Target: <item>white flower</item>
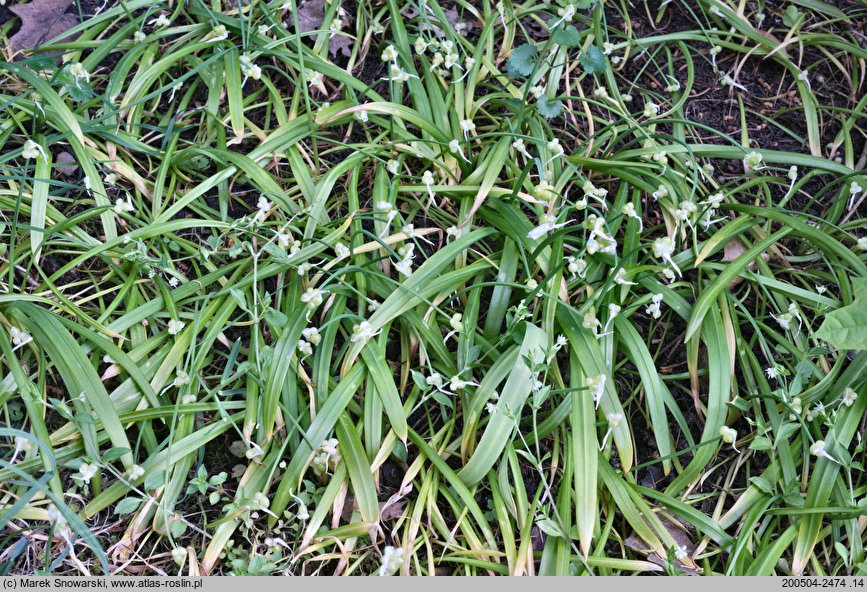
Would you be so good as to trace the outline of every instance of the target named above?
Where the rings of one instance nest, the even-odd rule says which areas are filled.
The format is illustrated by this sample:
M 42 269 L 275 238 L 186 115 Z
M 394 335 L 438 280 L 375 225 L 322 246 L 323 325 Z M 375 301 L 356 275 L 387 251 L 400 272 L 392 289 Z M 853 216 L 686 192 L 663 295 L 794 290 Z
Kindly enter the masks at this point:
M 10 333 L 12 344 L 16 349 L 32 341 L 32 336 L 25 330 L 20 329 L 14 326 L 10 326 Z
M 678 275 L 682 275 L 678 267 L 674 262 L 672 256 L 676 247 L 674 241 L 671 237 L 665 236 L 656 239 L 652 246 L 654 256 L 668 262 L 676 270 Z
M 130 481 L 135 481 L 144 476 L 145 470 L 141 467 L 137 465 L 133 465 L 131 469 L 129 469 L 128 473 L 128 477 Z
M 652 193 L 652 197 L 654 198 L 654 201 L 658 201 L 661 198 L 667 197 L 669 194 L 668 188 L 664 185 L 660 184 L 655 192 Z
M 684 560 L 688 557 L 688 553 L 687 548 L 684 544 L 683 546 L 678 546 L 675 550 L 675 557 L 677 560 L 682 562 Z
M 133 39 L 136 43 L 140 43 L 146 40 L 147 35 L 142 31 L 138 30 L 136 31 L 135 31 L 133 35 Z
M 496 403 L 492 402 L 487 402 L 485 407 L 486 411 L 489 415 L 493 415 L 497 413 L 498 409 Z
M 304 356 L 312 355 L 313 352 L 311 344 L 306 341 L 302 339 L 298 341 L 297 347 L 298 351 Z
M 609 42 L 605 42 L 604 44 L 603 42 L 603 52 L 605 55 L 609 55 L 613 52 L 615 48 L 614 44 Z
M 478 386 L 475 382 L 463 380 L 458 376 L 453 376 L 450 380 L 450 387 L 451 391 L 455 392 L 460 391 L 469 386 Z
M 389 576 L 397 572 L 404 564 L 404 549 L 390 546 L 386 546 L 381 559 L 381 564 L 378 572 L 379 576 Z
M 365 343 L 380 333 L 378 331 L 374 331 L 372 325 L 367 321 L 362 321 L 361 323 L 353 327 L 353 333 L 351 339 L 351 343 Z
M 90 74 L 84 67 L 80 62 L 74 62 L 70 67 L 70 73 L 73 77 L 76 83 L 77 84 L 82 78 L 85 82 L 89 82 L 90 78 Z
M 184 328 L 185 324 L 182 320 L 172 319 L 168 323 L 168 331 L 170 335 L 175 335 L 179 333 Z
M 318 329 L 315 327 L 307 327 L 302 332 L 303 337 L 308 341 L 314 346 L 319 344 L 321 340 L 321 336 Z
M 867 236 L 866 236 L 859 238 L 857 242 L 858 246 L 863 250 L 867 250 Z
M 114 210 L 117 214 L 134 212 L 135 208 L 131 200 L 131 196 L 127 195 L 126 199 L 118 198 L 115 202 Z
M 211 34 L 210 42 L 224 40 L 228 38 L 228 33 L 227 28 L 223 25 L 217 25 L 212 29 Z
M 787 330 L 791 330 L 792 326 L 792 321 L 794 320 L 794 316 L 789 313 L 784 313 L 778 316 L 771 313 L 771 316 L 775 319 L 782 329 Z
M 842 404 L 847 407 L 852 407 L 857 399 L 858 395 L 856 391 L 850 387 L 846 387 L 842 400 Z
M 166 15 L 161 13 L 157 18 L 151 20 L 149 23 L 151 25 L 158 28 L 162 27 L 166 27 L 170 25 L 170 21 Z
M 612 319 L 619 315 L 622 310 L 622 307 L 614 303 L 610 303 L 608 306 L 609 313 L 609 317 Z
M 350 251 L 343 243 L 337 242 L 334 247 L 335 254 L 338 259 L 344 258 L 350 255 Z
M 552 152 L 552 159 L 562 156 L 565 152 L 563 147 L 561 145 L 558 138 L 555 138 L 548 142 L 547 145 L 548 150 Z
M 739 452 L 736 447 L 735 443 L 737 439 L 737 433 L 734 429 L 727 426 L 720 426 L 719 433 L 723 441 L 724 442 L 732 445 L 733 449 L 737 452 Z
M 29 438 L 24 437 L 20 436 L 16 436 L 15 439 L 16 448 L 15 449 L 15 455 L 22 451 L 26 456 L 27 453 L 36 451 L 38 447 L 36 443 Z
M 515 141 L 511 145 L 516 151 L 524 156 L 528 160 L 532 160 L 532 157 L 527 150 L 524 140 L 519 138 Z
M 176 565 L 181 566 L 184 562 L 187 556 L 187 551 L 182 547 L 175 547 L 171 552 L 172 558 Z
M 854 196 L 863 191 L 863 189 L 859 184 L 857 181 L 852 181 L 849 187 L 849 193 Z
M 386 164 L 386 169 L 393 175 L 399 175 L 399 161 L 391 159 Z
M 258 27 L 257 31 L 259 35 L 261 35 L 265 36 L 270 31 L 271 27 L 272 26 L 265 24 L 263 24 Z
M 659 114 L 660 109 L 659 105 L 655 103 L 651 102 L 646 102 L 644 106 L 643 115 L 648 118 L 654 117 Z
M 615 274 L 614 278 L 614 282 L 620 285 L 637 285 L 637 283 L 626 280 L 627 274 L 626 269 L 621 267 Z
M 763 156 L 760 152 L 752 151 L 745 155 L 743 161 L 744 165 L 750 169 L 756 170 L 762 167 Z
M 587 266 L 587 262 L 583 259 L 574 257 L 575 256 L 568 256 L 567 259 L 567 269 L 573 276 L 577 275 L 579 277 L 583 279 L 586 271 Z
M 422 37 L 418 37 L 414 44 L 414 48 L 417 54 L 421 55 L 427 50 L 428 44 Z
M 433 174 L 429 169 L 422 174 L 422 182 L 426 187 L 427 191 L 429 195 L 430 201 L 434 200 L 435 196 L 431 186 L 435 183 L 434 179 Z
M 826 444 L 824 440 L 816 440 L 810 447 L 810 453 L 815 456 L 827 459 L 831 461 L 839 464 L 837 460 L 832 457 L 826 450 Z
M 315 310 L 323 301 L 323 291 L 310 287 L 300 296 L 301 302 L 306 304 L 309 310 Z
M 93 477 L 97 474 L 98 470 L 98 466 L 94 463 L 82 463 L 79 467 L 79 475 L 83 481 L 89 483 Z
M 576 8 L 574 4 L 570 3 L 563 7 L 558 8 L 557 13 L 561 18 L 554 22 L 549 28 L 553 28 L 562 22 L 572 22 L 573 19 L 576 12 Z
M 590 391 L 590 393 L 597 409 L 605 388 L 607 377 L 605 374 L 594 375 L 586 378 L 586 385 Z
M 780 375 L 779 369 L 775 366 L 772 366 L 765 369 L 766 374 L 768 379 L 778 379 Z
M 645 309 L 645 313 L 652 316 L 655 320 L 656 319 L 660 318 L 661 314 L 660 306 L 663 299 L 663 294 L 659 293 L 652 296 L 652 303 Z
M 398 57 L 397 51 L 393 45 L 388 45 L 381 55 L 381 60 L 384 62 L 392 62 L 397 61 Z
M 583 328 L 592 330 L 595 332 L 596 328 L 600 326 L 601 323 L 596 316 L 594 309 L 591 308 L 588 312 L 584 314 L 583 318 L 582 323 Z
M 28 139 L 24 144 L 22 151 L 22 156 L 26 159 L 34 159 L 40 156 L 46 159 L 46 155 L 45 151 L 41 145 L 33 141 Z
M 539 183 L 533 188 L 533 195 L 537 198 L 543 201 L 543 204 L 547 204 L 557 197 L 557 195 L 554 187 L 546 179 L 541 179 Z
M 627 217 L 636 219 L 639 223 L 639 231 L 643 231 L 643 223 L 640 215 L 636 211 L 634 204 L 632 202 L 628 202 L 623 206 L 622 211 L 623 215 Z
M 470 162 L 466 157 L 461 149 L 460 142 L 456 139 L 449 141 L 449 148 L 450 152 L 457 154 L 464 160 L 467 162 Z
M 460 127 L 464 134 L 466 140 L 468 138 L 468 134 L 476 129 L 475 123 L 471 120 L 466 119 L 460 121 Z
M 444 387 L 444 380 L 442 376 L 437 372 L 433 372 L 430 376 L 426 377 L 425 382 L 428 386 L 432 386 L 440 390 Z
M 538 220 L 539 224 L 528 232 L 528 239 L 536 240 L 548 234 L 552 231 L 556 229 L 567 225 L 569 222 L 557 224 L 556 221 L 556 216 L 552 214 L 542 214 Z

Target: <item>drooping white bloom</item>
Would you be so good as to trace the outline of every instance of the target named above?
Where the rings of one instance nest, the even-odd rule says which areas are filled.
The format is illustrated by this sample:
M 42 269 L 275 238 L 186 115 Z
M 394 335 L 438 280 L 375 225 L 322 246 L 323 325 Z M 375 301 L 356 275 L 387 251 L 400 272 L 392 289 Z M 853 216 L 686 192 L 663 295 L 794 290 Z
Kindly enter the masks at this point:
M 324 292 L 318 289 L 311 287 L 309 287 L 300 297 L 301 302 L 306 304 L 309 310 L 315 310 L 323 301 L 323 296 Z
M 131 481 L 135 481 L 144 476 L 145 470 L 141 467 L 137 465 L 133 465 L 131 469 L 129 469 L 128 473 L 128 477 Z
M 607 380 L 607 375 L 603 374 L 587 377 L 586 381 L 586 385 L 590 391 L 592 398 L 597 409 L 601 400 Z
M 660 110 L 659 105 L 653 102 L 646 102 L 644 106 L 643 115 L 648 118 L 651 118 L 657 116 Z
M 90 78 L 90 74 L 80 62 L 74 62 L 70 67 L 70 72 L 77 85 L 80 80 L 84 80 L 85 82 L 89 82 Z
M 737 452 L 739 452 L 736 447 L 735 443 L 737 439 L 737 431 L 727 426 L 720 426 L 719 433 L 723 441 L 724 442 L 732 445 L 733 449 Z
M 381 564 L 378 572 L 379 576 L 390 576 L 397 572 L 404 564 L 404 549 L 390 546 L 386 546 L 381 559 Z
M 130 213 L 135 211 L 135 207 L 131 200 L 131 196 L 127 193 L 126 199 L 118 198 L 115 202 L 114 210 L 116 214 L 126 213 Z
M 304 356 L 312 355 L 313 352 L 311 344 L 303 339 L 299 339 L 297 346 L 298 351 Z
M 94 463 L 82 463 L 79 467 L 79 475 L 84 482 L 89 483 L 93 477 L 97 474 L 98 470 L 98 466 Z
M 746 167 L 753 170 L 757 170 L 762 167 L 763 156 L 760 152 L 752 151 L 745 155 L 743 162 Z
M 319 344 L 321 340 L 321 336 L 319 330 L 315 327 L 307 327 L 302 332 L 302 336 L 310 343 L 315 346 Z
M 398 54 L 396 50 L 393 45 L 388 45 L 381 55 L 381 60 L 384 62 L 395 62 L 398 58 Z
M 465 139 L 468 139 L 469 133 L 475 130 L 476 126 L 473 121 L 468 119 L 460 120 L 460 127 L 464 134 Z
M 810 447 L 810 453 L 815 456 L 827 459 L 835 463 L 839 464 L 840 463 L 827 452 L 827 446 L 825 440 L 816 440 Z
M 32 341 L 32 336 L 25 330 L 20 329 L 14 326 L 10 326 L 10 334 L 13 347 L 16 349 Z
M 581 258 L 577 258 L 573 256 L 567 256 L 567 269 L 573 276 L 577 275 L 579 277 L 583 279 L 586 271 L 587 266 L 587 262 Z
M 639 223 L 639 232 L 643 231 L 643 224 L 641 216 L 637 212 L 635 208 L 634 203 L 628 202 L 622 207 L 622 212 L 625 217 L 636 219 Z
M 679 268 L 675 263 L 672 258 L 675 248 L 675 242 L 670 236 L 663 236 L 655 240 L 652 246 L 654 256 L 670 264 L 677 272 L 678 276 L 682 275 Z
M 335 254 L 338 259 L 344 258 L 350 255 L 350 251 L 348 247 L 346 247 L 343 243 L 337 242 L 334 247 Z
M 374 331 L 372 325 L 367 321 L 362 321 L 362 322 L 354 326 L 351 338 L 351 343 L 365 343 L 380 333 L 378 331 Z
M 852 407 L 857 399 L 858 395 L 856 391 L 850 387 L 847 387 L 844 392 L 842 400 L 842 404 L 847 407 Z
M 187 551 L 182 547 L 174 547 L 171 552 L 172 559 L 176 565 L 181 566 L 184 562 L 187 556 Z
M 133 33 L 133 38 L 134 42 L 139 43 L 141 43 L 145 41 L 147 36 L 146 35 L 143 31 L 138 30 Z
M 23 144 L 22 155 L 27 160 L 38 158 L 41 156 L 46 159 L 46 154 L 44 148 L 39 144 L 29 139 Z
M 426 187 L 427 191 L 429 195 L 429 201 L 431 202 L 436 198 L 432 189 L 432 185 L 434 185 L 435 181 L 432 173 L 429 169 L 422 174 L 422 182 Z
M 208 42 L 212 42 L 224 40 L 228 38 L 228 32 L 227 28 L 223 25 L 217 25 L 212 29 L 210 38 Z
M 663 299 L 663 294 L 659 293 L 652 296 L 652 301 L 650 305 L 645 309 L 645 313 L 652 316 L 655 320 L 661 317 L 661 303 Z
M 570 222 L 556 223 L 556 216 L 553 214 L 546 214 L 539 215 L 538 221 L 538 225 L 529 231 L 527 237 L 533 240 L 536 240 L 548 234 L 554 230 L 561 227 L 566 226 Z
M 176 319 L 172 319 L 168 321 L 168 331 L 170 335 L 175 335 L 179 333 L 184 328 L 185 324 L 183 321 Z
M 636 282 L 632 282 L 627 280 L 627 273 L 626 269 L 621 267 L 615 274 L 614 278 L 614 282 L 620 285 L 627 285 L 632 286 L 637 284 Z
M 167 16 L 163 12 L 156 18 L 152 20 L 148 23 L 156 28 L 166 27 L 170 25 L 170 21 Z

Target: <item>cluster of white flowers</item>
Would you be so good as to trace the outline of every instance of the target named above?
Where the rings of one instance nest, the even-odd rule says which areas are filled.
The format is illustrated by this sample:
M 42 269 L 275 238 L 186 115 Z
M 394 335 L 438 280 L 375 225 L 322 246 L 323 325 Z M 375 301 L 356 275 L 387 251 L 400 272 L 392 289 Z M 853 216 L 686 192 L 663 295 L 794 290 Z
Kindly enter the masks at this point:
M 305 292 L 301 294 L 300 299 L 307 307 L 309 311 L 313 311 L 321 305 L 323 301 L 323 291 L 312 287 L 308 287 Z
M 297 347 L 298 351 L 305 357 L 313 354 L 313 347 L 319 344 L 321 340 L 321 336 L 317 327 L 308 327 L 302 330 L 302 339 L 299 339 Z
M 400 67 L 398 62 L 399 58 L 399 54 L 393 45 L 388 45 L 381 55 L 381 58 L 383 62 L 389 63 L 389 76 L 382 80 L 390 80 L 394 82 L 401 83 L 405 82 L 414 77 Z
M 582 258 L 578 258 L 574 256 L 566 256 L 567 265 L 567 269 L 574 279 L 575 276 L 584 279 L 587 267 L 587 262 Z
M 459 78 L 455 77 L 454 82 L 461 80 L 475 66 L 475 60 L 468 56 L 464 59 L 463 65 L 461 65 L 461 57 L 453 41 L 444 39 L 440 40 L 434 39 L 429 41 L 419 36 L 416 40 L 414 45 L 416 52 L 419 56 L 430 54 L 430 64 L 429 71 L 434 72 L 445 79 L 454 74 L 452 69 L 463 70 L 464 74 Z
M 588 254 L 592 255 L 598 252 L 606 254 L 616 255 L 617 249 L 617 243 L 615 238 L 607 233 L 605 219 L 594 214 L 590 214 L 581 225 L 586 229 L 590 230 L 586 243 L 586 250 Z
M 382 555 L 380 567 L 378 571 L 378 576 L 390 576 L 397 572 L 403 565 L 405 561 L 404 556 L 404 551 L 402 548 L 398 548 L 391 546 L 386 546 Z
M 645 313 L 651 316 L 655 319 L 659 319 L 661 315 L 661 309 L 660 309 L 663 298 L 663 294 L 657 293 L 652 296 L 651 300 L 651 304 L 645 309 Z
M 321 477 L 332 473 L 342 458 L 338 451 L 339 443 L 338 439 L 333 438 L 325 441 L 315 450 L 311 465 L 316 475 Z
M 240 58 L 240 65 L 242 73 L 245 78 L 244 83 L 248 77 L 254 80 L 260 80 L 262 75 L 262 71 L 261 67 L 255 64 L 252 57 L 248 54 L 243 54 Z

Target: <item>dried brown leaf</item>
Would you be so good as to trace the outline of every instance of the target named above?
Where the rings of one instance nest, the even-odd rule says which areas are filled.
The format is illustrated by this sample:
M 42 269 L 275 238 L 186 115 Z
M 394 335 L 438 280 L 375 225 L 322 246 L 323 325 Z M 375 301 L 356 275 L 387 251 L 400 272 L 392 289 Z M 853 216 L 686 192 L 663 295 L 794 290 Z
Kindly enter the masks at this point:
M 21 25 L 19 31 L 12 36 L 10 40 L 11 47 L 14 53 L 37 48 L 59 36 L 78 24 L 78 18 L 73 14 L 67 14 L 66 10 L 72 5 L 73 0 L 34 0 L 30 3 L 12 5 L 8 8 L 21 19 Z

